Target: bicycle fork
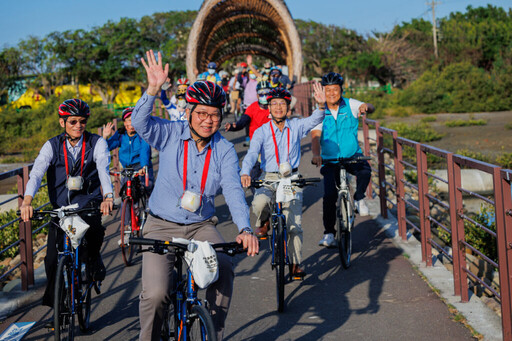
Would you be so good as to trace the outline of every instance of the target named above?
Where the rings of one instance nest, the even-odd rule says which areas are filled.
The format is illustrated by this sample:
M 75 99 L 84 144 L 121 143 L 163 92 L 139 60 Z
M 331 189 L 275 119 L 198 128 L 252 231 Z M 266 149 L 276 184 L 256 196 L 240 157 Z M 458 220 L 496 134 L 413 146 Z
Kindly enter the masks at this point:
M 283 232 L 282 230 L 283 241 L 282 239 L 285 261 L 285 266 L 290 264 L 288 256 L 287 243 L 287 230 L 284 225 L 286 221 L 284 215 L 280 212 L 272 214 L 272 236 L 271 240 L 272 246 L 272 258 L 271 262 L 272 266 L 272 269 L 274 269 L 276 265 L 276 250 L 275 245 L 277 237 L 278 221 L 279 217 L 283 219 Z

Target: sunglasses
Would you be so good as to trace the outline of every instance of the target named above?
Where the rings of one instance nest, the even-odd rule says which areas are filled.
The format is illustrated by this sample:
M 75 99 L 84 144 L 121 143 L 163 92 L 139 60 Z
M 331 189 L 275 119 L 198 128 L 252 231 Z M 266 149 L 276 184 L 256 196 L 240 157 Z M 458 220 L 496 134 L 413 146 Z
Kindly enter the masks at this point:
M 86 125 L 87 121 L 86 119 L 79 120 L 75 120 L 71 119 L 72 120 L 67 120 L 68 123 L 72 126 L 76 125 L 78 123 L 82 125 Z

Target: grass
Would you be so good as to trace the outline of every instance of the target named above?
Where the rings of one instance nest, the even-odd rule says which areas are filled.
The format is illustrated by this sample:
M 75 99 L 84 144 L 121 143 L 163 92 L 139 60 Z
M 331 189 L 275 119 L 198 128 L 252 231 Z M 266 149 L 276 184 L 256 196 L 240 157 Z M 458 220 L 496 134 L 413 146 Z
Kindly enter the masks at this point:
M 474 120 L 476 119 L 474 119 L 464 120 L 458 119 L 460 120 L 450 120 L 445 122 L 446 127 L 455 127 L 474 126 L 482 126 L 487 125 L 487 121 L 483 119 Z

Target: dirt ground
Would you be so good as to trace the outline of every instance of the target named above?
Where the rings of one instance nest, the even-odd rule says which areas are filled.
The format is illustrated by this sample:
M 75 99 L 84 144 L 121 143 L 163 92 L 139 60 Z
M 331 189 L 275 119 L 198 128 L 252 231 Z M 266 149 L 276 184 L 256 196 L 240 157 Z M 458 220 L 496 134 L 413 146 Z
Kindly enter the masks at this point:
M 466 149 L 481 153 L 490 157 L 494 160 L 500 153 L 512 153 L 512 129 L 507 129 L 505 125 L 512 125 L 512 111 L 497 112 L 488 113 L 432 114 L 428 115 L 422 114 L 403 118 L 391 117 L 379 120 L 387 123 L 394 122 L 405 122 L 411 124 L 418 123 L 423 117 L 430 116 L 434 116 L 438 119 L 434 122 L 427 122 L 436 132 L 444 134 L 444 137 L 440 140 L 426 143 L 428 144 L 451 152 L 455 152 L 460 149 Z M 468 120 L 471 118 L 476 120 L 485 119 L 488 125 L 482 126 L 454 127 L 449 127 L 445 126 L 445 122 L 451 120 Z

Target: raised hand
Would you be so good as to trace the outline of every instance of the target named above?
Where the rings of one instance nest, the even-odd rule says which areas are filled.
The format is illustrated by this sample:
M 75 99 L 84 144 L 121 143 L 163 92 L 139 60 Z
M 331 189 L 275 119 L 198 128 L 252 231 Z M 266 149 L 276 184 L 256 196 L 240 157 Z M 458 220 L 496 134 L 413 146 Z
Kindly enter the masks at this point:
M 102 135 L 104 139 L 106 139 L 112 134 L 114 125 L 114 122 L 109 122 L 105 125 L 103 125 L 103 131 Z
M 157 95 L 161 87 L 165 82 L 168 77 L 169 65 L 165 63 L 165 67 L 162 66 L 162 57 L 160 52 L 158 52 L 158 58 L 155 57 L 153 50 L 149 50 L 151 51 L 146 51 L 146 56 L 147 62 L 141 57 L 141 61 L 146 71 L 148 86 L 147 91 L 148 95 L 154 96 Z
M 316 82 L 313 84 L 314 96 L 314 97 L 317 103 L 322 107 L 325 105 L 326 101 L 325 89 L 323 87 L 320 83 Z

